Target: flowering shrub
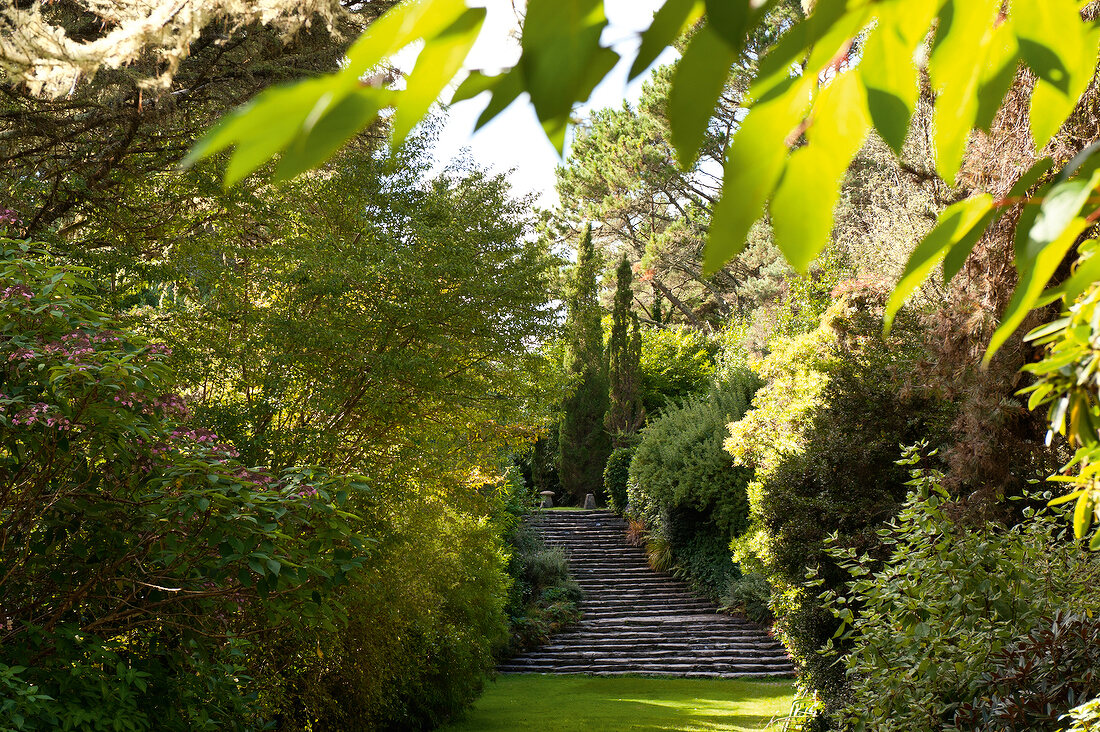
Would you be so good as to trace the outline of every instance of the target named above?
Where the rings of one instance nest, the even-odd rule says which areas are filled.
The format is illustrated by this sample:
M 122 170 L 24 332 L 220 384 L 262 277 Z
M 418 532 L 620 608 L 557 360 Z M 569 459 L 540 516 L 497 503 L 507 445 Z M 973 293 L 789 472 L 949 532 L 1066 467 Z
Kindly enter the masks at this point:
M 21 702 L 19 707 L 0 706 L 0 726 L 31 729 L 54 727 L 196 729 L 214 726 L 243 726 L 259 699 L 247 675 L 254 649 L 247 639 L 269 628 L 305 622 L 330 624 L 339 610 L 325 597 L 360 565 L 364 543 L 356 538 L 343 505 L 362 484 L 333 478 L 312 467 L 274 472 L 239 464 L 234 450 L 211 432 L 187 425 L 187 402 L 173 391 L 167 349 L 117 329 L 109 318 L 90 307 L 88 290 L 76 272 L 55 267 L 28 244 L 0 238 L 0 599 L 0 644 L 4 649 L 4 683 Z

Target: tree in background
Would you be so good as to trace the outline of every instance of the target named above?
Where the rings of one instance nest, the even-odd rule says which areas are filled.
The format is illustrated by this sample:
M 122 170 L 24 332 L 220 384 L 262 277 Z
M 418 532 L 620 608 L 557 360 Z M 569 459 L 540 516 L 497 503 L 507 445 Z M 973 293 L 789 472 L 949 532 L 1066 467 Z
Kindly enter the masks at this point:
M 559 468 L 563 491 L 581 502 L 587 493 L 602 493 L 603 472 L 609 450 L 608 434 L 604 428 L 604 416 L 608 408 L 608 379 L 603 347 L 603 329 L 598 298 L 597 279 L 599 263 L 592 241 L 591 229 L 587 227 L 579 243 L 577 262 L 569 278 L 566 299 L 567 313 L 565 327 L 566 350 L 563 369 L 574 380 L 575 388 L 564 401 L 559 438 Z
M 206 166 L 184 175 L 188 188 L 164 186 L 180 176 L 176 166 L 194 140 L 227 109 L 282 81 L 337 70 L 352 38 L 395 2 L 391 0 L 274 0 L 262 3 L 216 0 L 182 3 L 172 14 L 142 0 L 76 0 L 60 3 L 28 3 L 5 1 L 0 3 L 0 69 L 5 91 L 0 97 L 0 193 L 21 218 L 17 233 L 53 243 L 55 236 L 79 248 L 101 250 L 122 246 L 148 257 L 186 239 L 207 234 L 215 218 L 195 215 L 194 199 L 218 192 L 220 171 Z M 113 239 L 107 222 L 128 224 L 127 236 Z M 172 231 L 179 216 L 195 224 L 190 231 Z
M 645 411 L 641 401 L 640 382 L 641 338 L 638 318 L 630 309 L 632 294 L 631 285 L 633 274 L 629 261 L 624 254 L 616 271 L 616 287 L 612 317 L 612 329 L 608 345 L 609 407 L 605 417 L 605 425 L 616 447 L 621 447 L 644 423 Z

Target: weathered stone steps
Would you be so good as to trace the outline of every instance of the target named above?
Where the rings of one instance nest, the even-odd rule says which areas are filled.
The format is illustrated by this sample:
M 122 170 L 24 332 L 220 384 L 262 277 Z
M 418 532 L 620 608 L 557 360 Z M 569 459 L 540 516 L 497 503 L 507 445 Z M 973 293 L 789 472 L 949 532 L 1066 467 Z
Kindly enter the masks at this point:
M 713 604 L 694 595 L 686 585 L 670 575 L 653 571 L 648 565 L 644 551 L 625 542 L 626 523 L 609 511 L 541 511 L 530 518 L 548 545 L 565 549 L 572 574 L 586 595 L 580 604 L 583 615 L 581 622 L 554 637 L 550 643 L 502 663 L 498 670 L 510 673 L 549 673 L 606 675 L 639 674 L 693 678 L 749 678 L 792 674 L 793 670 L 785 649 L 762 628 L 748 621 L 720 613 Z

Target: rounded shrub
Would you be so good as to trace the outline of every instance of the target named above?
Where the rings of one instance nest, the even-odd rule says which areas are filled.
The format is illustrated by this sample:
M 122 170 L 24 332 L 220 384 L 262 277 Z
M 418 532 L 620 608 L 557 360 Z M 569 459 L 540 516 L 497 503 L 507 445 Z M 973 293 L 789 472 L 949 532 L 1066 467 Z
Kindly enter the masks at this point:
M 731 456 L 722 449 L 727 423 L 743 416 L 758 382 L 754 375 L 743 369 L 706 395 L 690 399 L 665 411 L 646 428 L 630 464 L 627 493 L 634 513 L 647 527 L 647 548 L 652 566 L 669 567 L 692 584 L 695 590 L 718 601 L 737 572 L 729 550 L 729 540 L 747 528 L 749 507 L 746 489 L 752 471 L 734 465 Z
M 739 420 L 748 407 L 744 389 L 727 388 L 706 396 L 689 400 L 664 412 L 643 431 L 643 437 L 630 464 L 630 477 L 643 504 L 651 509 L 676 507 L 689 508 L 706 513 L 711 521 L 729 536 L 737 535 L 748 526 L 748 503 L 746 487 L 752 471 L 734 465 L 732 458 L 722 447 L 728 422 Z

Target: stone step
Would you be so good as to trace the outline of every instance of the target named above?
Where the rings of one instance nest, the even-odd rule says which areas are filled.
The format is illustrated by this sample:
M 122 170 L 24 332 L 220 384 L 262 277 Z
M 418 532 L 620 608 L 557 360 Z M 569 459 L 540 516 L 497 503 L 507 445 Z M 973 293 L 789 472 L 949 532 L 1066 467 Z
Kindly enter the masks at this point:
M 651 597 L 633 602 L 628 599 L 624 599 L 614 594 L 603 595 L 598 597 L 588 596 L 581 600 L 582 609 L 599 610 L 603 609 L 634 608 L 641 610 L 650 609 L 655 610 L 659 609 L 666 610 L 673 608 L 678 608 L 685 611 L 693 610 L 699 612 L 718 612 L 713 603 L 695 598 L 686 599 L 682 598 L 657 598 Z
M 686 673 L 692 672 L 733 673 L 741 672 L 774 675 L 782 675 L 787 671 L 779 664 L 750 662 L 717 662 L 706 660 L 695 662 L 678 662 L 659 659 L 619 660 L 607 659 L 587 661 L 581 658 L 563 663 L 558 663 L 552 660 L 542 661 L 527 660 L 516 662 L 509 662 L 505 667 L 509 669 L 561 673 L 592 673 L 600 671 L 632 670 L 641 673 L 649 673 L 650 670 Z
M 647 593 L 632 592 L 628 593 L 617 593 L 612 590 L 588 591 L 583 587 L 585 600 L 605 602 L 618 602 L 635 606 L 644 605 L 651 601 L 662 603 L 676 602 L 687 603 L 699 602 L 698 599 L 683 591 L 675 588 L 653 588 Z
M 563 549 L 573 578 L 585 593 L 579 605 L 582 615 L 580 622 L 553 637 L 549 643 L 503 663 L 498 670 L 507 673 L 580 673 L 600 675 L 644 674 L 708 678 L 735 678 L 789 675 L 793 670 L 784 647 L 760 627 L 746 620 L 720 613 L 714 603 L 694 595 L 686 584 L 667 573 L 654 572 L 649 566 L 644 549 L 626 542 L 627 523 L 608 510 L 563 511 L 540 511 L 526 519 L 540 534 L 547 545 Z
M 519 673 L 531 673 L 598 676 L 609 676 L 613 677 L 642 675 L 656 677 L 714 679 L 752 679 L 757 678 L 764 679 L 790 676 L 789 673 L 768 672 L 760 673 L 741 672 L 737 673 L 666 671 L 654 668 L 648 668 L 617 670 L 612 671 L 587 669 L 583 670 L 570 670 L 536 671 L 521 668 L 515 669 L 502 665 L 497 668 L 499 672 L 508 674 Z
M 777 647 L 766 648 L 750 643 L 724 643 L 717 647 L 694 646 L 688 643 L 672 643 L 661 645 L 628 645 L 605 642 L 579 645 L 552 643 L 539 647 L 536 655 L 561 657 L 575 654 L 583 656 L 616 658 L 626 656 L 664 656 L 702 658 L 742 658 L 787 660 L 787 656 Z
M 725 645 L 751 645 L 755 647 L 770 648 L 782 647 L 777 641 L 767 636 L 754 635 L 750 633 L 735 634 L 727 633 L 686 632 L 663 636 L 659 634 L 634 634 L 626 635 L 590 628 L 579 632 L 571 631 L 555 635 L 549 642 L 554 645 L 565 644 L 581 646 L 589 644 L 599 644 L 647 646 L 680 645 L 692 647 L 705 647 Z

